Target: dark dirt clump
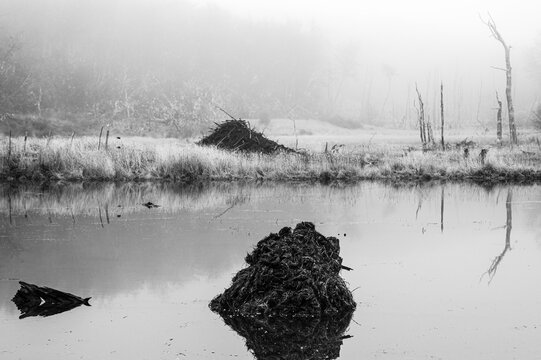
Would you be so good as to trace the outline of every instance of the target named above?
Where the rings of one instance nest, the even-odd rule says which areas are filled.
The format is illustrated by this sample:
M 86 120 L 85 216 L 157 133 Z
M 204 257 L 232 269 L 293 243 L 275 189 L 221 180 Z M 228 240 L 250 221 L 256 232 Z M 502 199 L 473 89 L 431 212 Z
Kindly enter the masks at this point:
M 227 120 L 219 124 L 218 123 L 211 133 L 198 142 L 199 145 L 208 146 L 215 146 L 222 149 L 233 151 L 239 151 L 256 153 L 271 154 L 279 151 L 288 152 L 293 152 L 293 150 L 277 143 L 267 138 L 261 133 L 251 128 L 248 122 L 244 120 L 239 119 L 237 120 Z
M 257 243 L 256 248 L 244 258 L 249 266 L 239 271 L 232 280 L 232 285 L 221 294 L 214 298 L 209 305 L 212 310 L 221 314 L 248 317 L 278 317 L 288 319 L 299 319 L 320 318 L 328 316 L 341 316 L 353 312 L 356 307 L 352 294 L 339 273 L 342 268 L 342 259 L 339 254 L 340 250 L 338 238 L 324 236 L 316 231 L 314 224 L 307 222 L 300 222 L 293 231 L 288 227 L 282 228 L 278 234 L 272 233 Z

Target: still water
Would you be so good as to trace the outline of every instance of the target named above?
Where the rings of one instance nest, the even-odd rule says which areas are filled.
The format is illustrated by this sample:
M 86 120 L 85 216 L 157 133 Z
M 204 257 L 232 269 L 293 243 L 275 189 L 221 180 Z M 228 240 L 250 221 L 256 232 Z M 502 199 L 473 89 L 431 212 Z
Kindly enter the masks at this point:
M 151 184 L 64 185 L 45 188 L 4 186 L 0 190 L 0 359 L 253 359 L 242 338 L 207 308 L 210 300 L 228 286 L 233 275 L 244 266 L 244 257 L 263 236 L 304 220 L 313 222 L 321 234 L 339 237 L 344 264 L 355 270 L 343 273 L 358 304 L 340 351 L 340 359 L 541 359 L 541 187 L 536 185 L 485 188 L 473 185 L 441 184 L 399 187 L 376 183 L 340 186 L 308 185 L 211 185 L 187 187 Z M 81 306 L 54 316 L 19 318 L 20 312 L 11 300 L 19 288 L 18 280 L 69 292 L 90 299 L 91 307 Z M 141 205 L 149 201 L 161 206 L 149 209 Z

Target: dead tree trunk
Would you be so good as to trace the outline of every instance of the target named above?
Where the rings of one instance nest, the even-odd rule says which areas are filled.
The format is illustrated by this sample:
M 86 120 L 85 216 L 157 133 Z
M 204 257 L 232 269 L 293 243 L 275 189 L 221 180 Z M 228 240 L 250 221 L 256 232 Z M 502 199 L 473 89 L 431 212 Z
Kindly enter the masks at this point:
M 504 49 L 505 55 L 506 68 L 501 70 L 504 70 L 506 74 L 506 96 L 508 112 L 510 135 L 510 142 L 517 145 L 518 141 L 516 130 L 514 114 L 514 108 L 512 98 L 512 69 L 510 59 L 510 53 L 511 47 L 506 43 L 501 35 L 497 29 L 496 25 L 493 19 L 489 15 L 489 20 L 485 23 L 489 28 L 494 38 L 501 43 Z
M 419 108 L 418 113 L 420 132 L 421 142 L 424 148 L 426 146 L 427 142 L 427 134 L 425 118 L 424 105 L 421 94 L 420 93 L 416 84 L 416 90 L 418 98 L 419 104 Z
M 497 117 L 497 138 L 498 142 L 501 142 L 502 140 L 502 102 L 499 98 L 498 92 L 496 92 L 496 99 L 498 104 Z
M 420 137 L 421 143 L 424 143 L 423 138 L 423 132 L 422 125 L 420 117 L 420 111 L 417 107 L 415 100 L 414 102 L 414 107 L 416 111 L 419 124 Z
M 428 144 L 432 144 L 433 145 L 435 143 L 433 134 L 432 125 L 430 117 L 429 117 L 426 123 L 427 135 L 427 140 Z
M 441 89 L 440 94 L 441 100 L 440 104 L 441 112 L 441 142 L 442 150 L 445 150 L 444 131 L 444 109 L 443 90 L 443 83 L 441 83 Z

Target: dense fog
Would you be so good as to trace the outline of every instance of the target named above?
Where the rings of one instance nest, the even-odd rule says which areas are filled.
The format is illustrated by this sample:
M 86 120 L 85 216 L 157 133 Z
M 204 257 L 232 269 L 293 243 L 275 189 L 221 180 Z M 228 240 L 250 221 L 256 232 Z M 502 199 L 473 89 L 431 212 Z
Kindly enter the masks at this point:
M 276 118 L 319 119 L 347 127 L 358 127 L 368 124 L 410 129 L 416 125 L 416 84 L 423 97 L 429 118 L 437 123 L 439 114 L 440 84 L 444 85 L 447 120 L 450 127 L 473 127 L 484 129 L 492 125 L 496 109 L 496 90 L 505 99 L 505 73 L 497 68 L 504 67 L 503 48 L 491 35 L 483 21 L 490 11 L 500 31 L 512 48 L 514 93 L 518 125 L 523 127 L 535 119 L 541 92 L 541 29 L 532 16 L 535 5 L 516 7 L 500 3 L 436 2 L 414 1 L 405 5 L 397 1 L 388 1 L 378 5 L 361 5 L 352 1 L 290 1 L 85 0 L 0 0 L 0 114 L 9 127 L 17 130 L 17 124 L 41 123 L 44 130 L 51 124 L 60 124 L 55 131 L 83 131 L 108 124 L 125 133 L 190 136 L 225 116 L 217 106 L 238 117 L 263 119 Z

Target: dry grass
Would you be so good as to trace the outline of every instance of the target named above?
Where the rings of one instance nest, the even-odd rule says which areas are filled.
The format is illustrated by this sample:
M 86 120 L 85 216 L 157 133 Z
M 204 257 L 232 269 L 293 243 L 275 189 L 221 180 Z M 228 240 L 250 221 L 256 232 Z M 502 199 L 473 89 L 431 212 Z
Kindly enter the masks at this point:
M 423 151 L 413 148 L 405 149 L 401 146 L 371 145 L 338 148 L 329 153 L 313 152 L 302 154 L 286 154 L 268 155 L 232 153 L 177 141 L 139 141 L 135 139 L 116 140 L 106 151 L 103 145 L 97 150 L 97 139 L 93 137 L 83 137 L 72 140 L 68 138 L 30 139 L 25 143 L 23 138 L 13 138 L 9 147 L 8 139 L 3 139 L 0 145 L 0 178 L 10 180 L 45 181 L 55 180 L 78 181 L 82 180 L 103 181 L 160 180 L 188 181 L 211 180 L 281 180 L 288 181 L 386 179 L 398 180 L 459 179 L 471 179 L 483 181 L 541 180 L 541 149 L 535 141 L 515 147 L 484 147 L 489 149 L 484 165 L 479 158 L 480 148 L 471 148 L 469 158 L 464 158 L 462 149 Z

